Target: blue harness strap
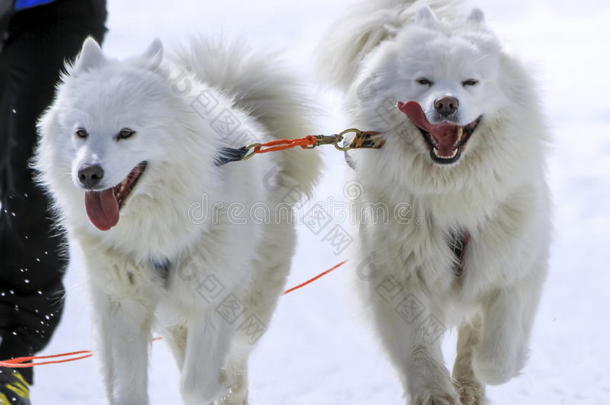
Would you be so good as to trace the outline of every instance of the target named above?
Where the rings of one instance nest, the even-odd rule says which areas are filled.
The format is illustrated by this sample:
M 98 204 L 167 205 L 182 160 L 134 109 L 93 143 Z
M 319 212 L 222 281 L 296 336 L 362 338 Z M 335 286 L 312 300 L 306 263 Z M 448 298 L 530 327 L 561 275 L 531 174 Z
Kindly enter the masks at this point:
M 15 5 L 15 10 L 17 11 L 26 9 L 34 7 L 51 3 L 55 1 L 56 0 L 16 0 Z
M 247 154 L 249 150 L 245 147 L 239 148 L 232 148 L 224 147 L 216 158 L 215 163 L 216 166 L 222 166 L 228 163 L 242 160 Z

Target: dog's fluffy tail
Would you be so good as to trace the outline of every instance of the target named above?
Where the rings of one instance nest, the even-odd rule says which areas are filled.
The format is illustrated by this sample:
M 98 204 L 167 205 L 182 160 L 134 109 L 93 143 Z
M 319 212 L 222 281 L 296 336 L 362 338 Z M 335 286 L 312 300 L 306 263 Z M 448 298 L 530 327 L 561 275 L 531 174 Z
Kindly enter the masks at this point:
M 310 100 L 304 96 L 303 87 L 299 82 L 281 62 L 276 54 L 267 52 L 253 51 L 242 45 L 235 42 L 228 44 L 222 42 L 196 38 L 186 52 L 178 52 L 178 58 L 183 60 L 186 58 L 200 80 L 233 98 L 236 105 L 246 111 L 263 125 L 273 138 L 299 138 L 311 133 L 313 127 L 311 123 L 314 109 Z M 316 150 L 304 150 L 300 149 L 273 154 L 272 159 L 277 162 L 280 169 L 277 178 L 278 185 L 291 188 L 306 195 L 310 195 L 317 181 L 321 167 L 321 160 Z
M 453 8 L 463 0 L 367 0 L 355 6 L 352 11 L 333 24 L 318 49 L 318 63 L 321 76 L 329 83 L 343 90 L 347 89 L 353 82 L 365 57 L 379 45 L 386 40 L 393 38 L 402 25 L 411 21 L 419 9 L 428 6 L 439 12 L 441 16 L 445 14 L 445 10 Z

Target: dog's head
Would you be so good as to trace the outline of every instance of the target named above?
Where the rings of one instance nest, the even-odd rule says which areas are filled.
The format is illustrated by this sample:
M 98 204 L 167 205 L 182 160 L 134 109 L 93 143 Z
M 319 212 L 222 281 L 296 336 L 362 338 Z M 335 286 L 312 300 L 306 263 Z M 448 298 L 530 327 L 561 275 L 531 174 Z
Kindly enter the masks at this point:
M 518 62 L 504 51 L 495 35 L 486 26 L 483 13 L 477 9 L 464 14 L 458 7 L 444 7 L 434 11 L 428 7 L 418 9 L 412 6 L 387 10 L 376 10 L 367 4 L 364 9 L 335 25 L 326 44 L 322 48 L 322 68 L 328 78 L 348 92 L 348 105 L 356 126 L 386 133 L 387 143 L 382 156 L 364 152 L 354 154 L 354 159 L 368 165 L 362 172 L 378 173 L 381 169 L 387 178 L 402 181 L 413 191 L 432 192 L 458 190 L 467 176 L 472 184 L 503 178 L 528 159 L 528 154 L 536 154 L 543 132 L 535 90 L 528 75 Z
M 475 9 L 460 29 L 445 28 L 430 9 L 426 7 L 417 12 L 415 26 L 400 34 L 396 42 L 399 48 L 395 56 L 394 64 L 399 91 L 396 96 L 407 102 L 417 102 L 420 106 L 420 112 L 399 100 L 397 106 L 419 130 L 428 149 L 432 161 L 440 166 L 458 162 L 469 141 L 486 115 L 492 117 L 506 100 L 498 85 L 500 58 L 500 46 L 493 36 L 481 27 L 483 16 L 481 11 Z
M 141 55 L 120 61 L 107 58 L 93 39 L 87 39 L 74 64 L 68 68 L 58 88 L 56 100 L 41 119 L 39 126 L 41 136 L 36 165 L 44 185 L 54 193 L 56 198 L 67 200 L 62 206 L 78 204 L 79 214 L 85 213 L 96 229 L 106 231 L 117 225 L 121 211 L 133 202 L 140 201 L 136 210 L 142 209 L 147 199 L 152 200 L 160 184 L 161 172 L 175 169 L 183 162 L 170 162 L 168 156 L 184 156 L 184 150 L 176 153 L 176 149 L 189 142 L 175 142 L 175 138 L 187 132 L 180 125 L 188 126 L 188 119 L 180 120 L 186 108 L 167 78 L 167 73 L 161 66 L 163 51 L 161 42 L 156 40 Z M 182 185 L 168 185 L 164 193 L 170 194 Z
M 507 101 L 498 84 L 501 49 L 497 40 L 483 25 L 483 13 L 476 9 L 463 21 L 448 23 L 440 21 L 428 6 L 418 10 L 413 23 L 400 30 L 393 39 L 381 44 L 371 57 L 368 69 L 360 78 L 362 86 L 370 86 L 376 90 L 373 98 L 359 100 L 363 104 L 384 102 L 384 109 L 374 108 L 385 122 L 384 130 L 393 130 L 400 125 L 417 127 L 417 140 L 410 139 L 435 165 L 449 165 L 458 163 L 469 147 L 469 142 L 476 134 L 480 124 L 487 119 L 492 119 Z M 420 104 L 423 114 L 405 106 L 410 102 Z

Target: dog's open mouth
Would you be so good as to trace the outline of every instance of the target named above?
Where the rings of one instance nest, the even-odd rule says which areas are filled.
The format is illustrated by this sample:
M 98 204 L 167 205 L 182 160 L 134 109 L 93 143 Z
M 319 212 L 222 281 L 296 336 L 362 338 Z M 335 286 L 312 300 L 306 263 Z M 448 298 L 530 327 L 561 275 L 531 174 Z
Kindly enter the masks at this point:
M 439 164 L 451 164 L 458 161 L 466 144 L 482 120 L 482 115 L 474 121 L 466 125 L 462 126 L 449 122 L 443 122 L 436 124 L 430 123 L 419 103 L 415 102 L 398 102 L 398 107 L 422 133 L 424 139 L 430 150 L 430 155 L 433 161 Z
M 147 167 L 147 162 L 142 162 L 135 167 L 121 183 L 114 187 L 101 191 L 88 191 L 85 195 L 85 204 L 87 213 L 91 222 L 99 229 L 103 231 L 106 231 L 117 225 L 119 218 L 119 212 L 126 202 Z

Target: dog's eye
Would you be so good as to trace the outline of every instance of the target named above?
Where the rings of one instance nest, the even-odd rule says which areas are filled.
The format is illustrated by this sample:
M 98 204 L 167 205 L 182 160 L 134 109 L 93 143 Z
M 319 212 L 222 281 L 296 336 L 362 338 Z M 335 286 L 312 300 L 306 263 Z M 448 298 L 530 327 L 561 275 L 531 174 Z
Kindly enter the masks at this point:
M 117 140 L 123 140 L 131 138 L 136 133 L 135 131 L 128 128 L 123 128 L 116 137 Z
M 426 78 L 420 78 L 416 80 L 417 83 L 424 86 L 429 86 L 430 88 L 433 84 L 434 83 L 430 80 Z
M 479 83 L 479 81 L 475 79 L 469 79 L 462 82 L 463 87 L 474 86 L 478 85 Z
M 76 137 L 80 139 L 86 139 L 88 136 L 88 134 L 86 130 L 84 129 L 77 129 L 75 132 Z

